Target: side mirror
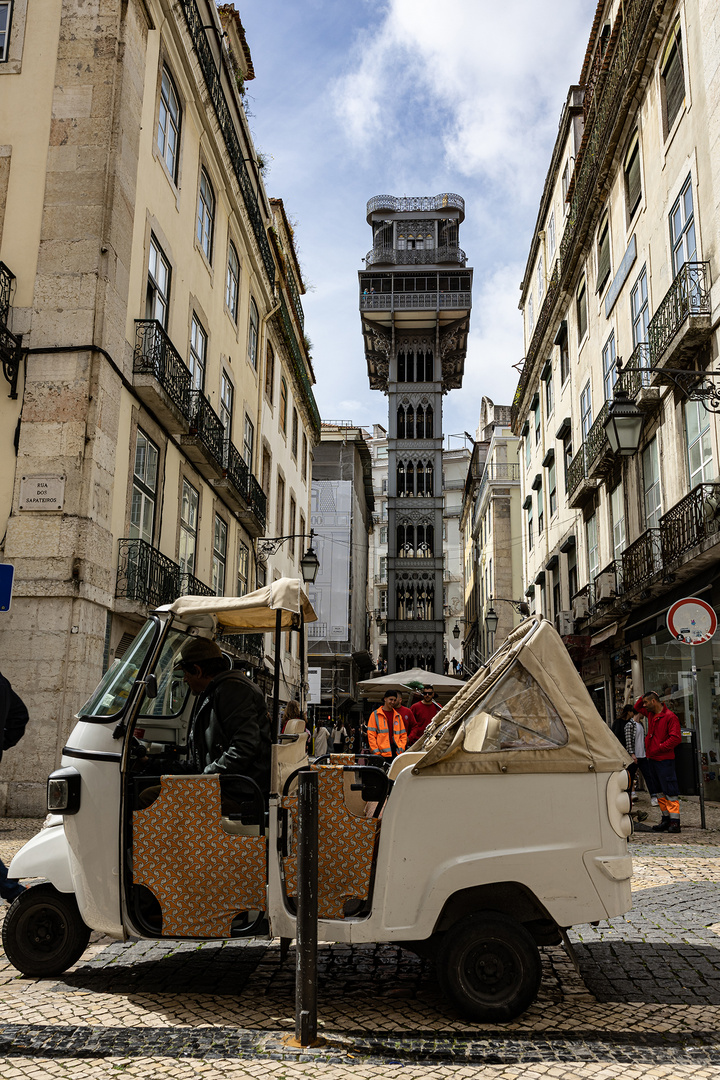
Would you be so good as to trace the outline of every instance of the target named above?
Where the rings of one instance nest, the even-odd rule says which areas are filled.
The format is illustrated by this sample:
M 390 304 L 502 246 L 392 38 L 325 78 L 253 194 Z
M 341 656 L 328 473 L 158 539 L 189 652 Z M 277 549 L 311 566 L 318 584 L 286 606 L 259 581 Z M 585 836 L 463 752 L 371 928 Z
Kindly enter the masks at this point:
M 158 693 L 158 688 L 157 679 L 154 673 L 151 673 L 145 678 L 144 683 L 146 696 L 150 699 L 156 698 Z

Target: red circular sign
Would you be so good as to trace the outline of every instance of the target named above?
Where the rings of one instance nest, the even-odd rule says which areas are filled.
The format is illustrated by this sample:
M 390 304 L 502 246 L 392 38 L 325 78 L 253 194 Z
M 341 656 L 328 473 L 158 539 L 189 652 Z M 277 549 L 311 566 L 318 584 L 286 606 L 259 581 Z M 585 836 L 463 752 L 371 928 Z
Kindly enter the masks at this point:
M 717 628 L 717 617 L 715 612 L 709 604 L 698 598 L 691 597 L 678 600 L 669 610 L 667 616 L 667 626 L 672 636 L 677 642 L 692 645 L 698 645 L 709 641 L 715 633 Z

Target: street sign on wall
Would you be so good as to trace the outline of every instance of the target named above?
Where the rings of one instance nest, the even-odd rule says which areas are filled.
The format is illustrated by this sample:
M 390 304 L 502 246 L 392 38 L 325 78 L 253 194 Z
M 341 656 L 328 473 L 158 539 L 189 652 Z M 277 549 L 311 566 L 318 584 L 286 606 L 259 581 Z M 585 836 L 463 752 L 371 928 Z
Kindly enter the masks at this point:
M 667 626 L 671 635 L 679 644 L 699 645 L 711 640 L 717 629 L 717 617 L 712 607 L 706 602 L 698 598 L 691 597 L 681 599 L 671 606 L 667 615 Z

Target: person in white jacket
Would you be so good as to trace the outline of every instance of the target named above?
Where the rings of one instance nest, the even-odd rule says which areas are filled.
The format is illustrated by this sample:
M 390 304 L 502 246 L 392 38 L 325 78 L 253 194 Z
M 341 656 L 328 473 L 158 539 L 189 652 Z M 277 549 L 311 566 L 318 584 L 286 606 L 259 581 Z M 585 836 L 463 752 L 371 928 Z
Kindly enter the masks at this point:
M 327 728 L 324 724 L 319 724 L 315 734 L 314 743 L 314 755 L 316 758 L 324 756 L 328 753 L 328 746 L 329 732 Z

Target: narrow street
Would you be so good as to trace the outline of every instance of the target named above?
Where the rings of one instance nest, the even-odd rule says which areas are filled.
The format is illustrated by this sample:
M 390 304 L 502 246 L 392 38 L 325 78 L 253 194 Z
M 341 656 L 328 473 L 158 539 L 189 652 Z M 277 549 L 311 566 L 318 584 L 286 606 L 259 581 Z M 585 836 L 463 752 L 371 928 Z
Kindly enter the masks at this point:
M 172 1077 L 176 1080 L 205 1075 L 287 1078 L 296 1077 L 423 1077 L 668 1077 L 717 1075 L 720 1035 L 720 807 L 708 805 L 708 831 L 693 827 L 699 817 L 696 800 L 684 799 L 684 834 L 671 838 L 637 832 L 631 844 L 635 865 L 633 910 L 625 917 L 594 927 L 578 927 L 571 935 L 581 975 L 560 946 L 543 949 L 543 984 L 538 1002 L 514 1024 L 481 1028 L 454 1018 L 439 997 L 431 965 L 391 946 L 320 946 L 319 992 L 323 1046 L 303 1053 L 287 1044 L 294 1025 L 294 952 L 281 964 L 278 943 L 117 943 L 95 935 L 84 959 L 61 979 L 24 979 L 4 960 L 0 969 L 0 1073 L 1 1077 Z M 7 859 L 40 823 L 5 820 L 0 837 L 0 857 Z

